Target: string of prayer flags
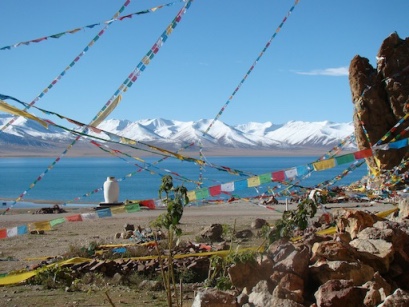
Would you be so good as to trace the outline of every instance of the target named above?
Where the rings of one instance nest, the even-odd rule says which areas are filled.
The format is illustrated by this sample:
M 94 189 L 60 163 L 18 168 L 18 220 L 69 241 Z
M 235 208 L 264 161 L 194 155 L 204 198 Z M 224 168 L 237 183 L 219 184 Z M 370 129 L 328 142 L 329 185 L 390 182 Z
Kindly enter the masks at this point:
M 130 87 L 131 85 L 141 73 L 140 67 L 145 67 L 141 61 L 131 74 L 102 108 L 96 115 L 91 122 L 95 121 L 105 109 L 109 107 L 111 103 L 113 103 L 118 96 L 120 91 L 125 92 L 124 88 Z M 11 206 L 12 206 L 23 198 L 27 193 L 27 191 L 33 188 L 39 180 L 41 180 L 46 173 L 53 168 L 56 163 L 72 148 L 81 137 L 81 133 L 85 131 L 85 127 L 78 135 L 76 139 L 72 141 L 62 153 L 48 166 L 47 170 L 42 173 L 35 182 L 31 184 L 28 189 L 23 192 L 14 202 Z M 168 30 L 170 26 L 173 30 L 178 25 L 182 18 L 182 15 L 186 13 L 187 9 L 190 7 L 192 0 L 188 0 L 184 6 L 178 13 L 161 37 L 160 40 L 165 41 L 169 35 Z M 182 156 L 171 152 L 154 146 L 150 146 L 150 147 L 162 152 L 171 153 L 179 158 Z M 159 45 L 155 44 L 155 52 L 152 51 L 152 47 L 148 54 L 151 54 L 151 58 L 153 58 L 153 55 L 157 53 L 158 46 Z M 114 17 L 115 19 L 122 12 L 125 6 L 129 4 L 129 0 L 127 0 L 124 6 L 120 10 Z M 34 100 L 30 105 L 31 107 L 35 102 Z M 190 158 L 190 160 L 194 161 L 198 160 Z M 6 209 L 6 213 L 8 211 L 10 207 Z M 132 82 L 128 81 L 131 78 Z M 166 39 L 164 40 L 164 36 L 166 36 Z
M 116 21 L 121 21 L 125 19 L 131 18 L 135 15 L 139 15 L 156 12 L 158 10 L 162 8 L 174 5 L 177 2 L 181 2 L 184 0 L 180 0 L 169 3 L 161 5 L 148 9 L 129 14 L 115 18 L 109 20 L 80 27 L 65 31 L 55 34 L 34 39 L 26 41 L 16 43 L 12 45 L 5 46 L 0 48 L 0 50 L 8 50 L 22 46 L 27 46 L 32 43 L 36 43 L 43 42 L 51 38 L 58 39 L 67 34 L 73 34 L 77 33 L 82 30 L 91 29 L 102 24 L 110 25 L 112 23 Z M 130 4 L 130 0 L 128 0 L 126 4 Z
M 100 209 L 95 212 L 89 212 L 78 214 L 71 215 L 54 219 L 50 221 L 42 221 L 30 223 L 26 225 L 21 225 L 16 227 L 4 228 L 0 229 L 0 239 L 4 239 L 27 234 L 32 231 L 50 231 L 54 227 L 58 225 L 62 224 L 66 222 L 84 222 L 101 218 L 106 218 L 111 217 L 115 214 L 124 213 L 133 213 L 137 212 L 141 210 L 140 206 L 143 205 L 151 209 L 155 209 L 160 206 L 158 201 L 147 199 L 149 200 L 144 200 L 137 203 L 133 203 L 122 206 L 107 208 Z
M 94 38 L 75 58 L 49 85 L 27 106 L 26 106 L 25 110 L 29 109 L 32 106 L 44 96 L 50 89 L 54 87 L 55 84 L 65 75 L 67 71 L 75 65 L 86 53 L 94 44 L 105 32 L 105 30 L 109 27 L 108 23 Z M 121 7 L 115 14 L 113 19 L 117 18 L 124 10 L 126 6 L 130 3 L 130 0 L 126 0 L 126 1 Z M 0 133 L 8 127 L 13 124 L 18 117 L 14 117 L 8 122 L 0 129 Z
M 10 105 L 5 102 L 6 101 L 0 100 L 0 111 L 11 114 L 17 116 L 21 116 L 35 121 L 42 125 L 43 127 L 48 128 L 48 123 L 45 121 L 23 110 L 21 110 Z
M 202 188 L 188 191 L 188 196 L 191 201 L 203 199 L 219 195 L 223 192 L 233 193 L 232 192 L 259 186 L 272 181 L 279 182 L 284 182 L 287 180 L 291 180 L 309 173 L 312 171 L 321 171 L 332 168 L 347 163 L 354 162 L 351 166 L 340 175 L 334 178 L 333 180 L 324 182 L 327 184 L 341 179 L 351 171 L 365 162 L 364 158 L 372 156 L 372 149 L 365 149 L 356 152 L 339 156 L 325 160 L 321 160 L 305 165 L 303 165 L 273 172 L 250 177 L 246 179 L 225 183 L 207 188 Z M 291 186 L 295 186 L 294 184 L 290 184 Z M 408 144 L 407 139 L 405 144 Z
M 212 121 L 202 135 L 206 135 L 212 127 L 213 125 L 218 119 L 222 114 L 229 104 L 241 87 L 249 75 L 250 75 L 254 68 L 266 51 L 271 44 L 272 41 L 276 36 L 279 32 L 286 21 L 293 11 L 296 5 L 298 4 L 299 0 L 296 0 L 295 2 L 286 15 L 278 27 L 275 32 L 270 38 L 268 42 L 265 45 L 263 49 L 252 65 L 231 95 L 227 101 Z

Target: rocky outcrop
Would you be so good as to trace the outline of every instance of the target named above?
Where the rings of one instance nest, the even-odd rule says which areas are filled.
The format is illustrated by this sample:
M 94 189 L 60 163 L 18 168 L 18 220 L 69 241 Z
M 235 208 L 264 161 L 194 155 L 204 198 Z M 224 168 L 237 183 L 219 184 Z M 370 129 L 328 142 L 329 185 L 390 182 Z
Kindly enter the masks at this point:
M 361 150 L 370 148 L 380 140 L 408 113 L 409 107 L 409 38 L 401 39 L 397 33 L 393 33 L 384 40 L 377 55 L 377 64 L 375 68 L 370 64 L 368 59 L 357 55 L 352 59 L 349 69 L 349 80 L 354 106 L 354 127 L 358 148 Z M 409 157 L 409 151 L 405 147 L 400 149 L 375 151 L 373 157 L 367 158 L 368 165 L 374 169 L 378 168 L 374 156 L 379 162 L 379 169 L 388 170 L 398 165 L 402 159 Z M 404 121 L 386 138 L 385 142 L 391 141 L 409 126 L 409 121 Z
M 198 290 L 194 306 L 244 306 L 248 307 L 303 306 L 320 307 L 333 306 L 409 306 L 409 237 L 407 213 L 409 208 L 409 199 L 401 199 L 399 206 L 400 210 L 385 219 L 379 218 L 368 212 L 349 209 L 340 210 L 338 215 L 334 215 L 338 227 L 334 227 L 334 234 L 321 236 L 319 240 L 317 235 L 308 235 L 296 242 L 280 240 L 270 245 L 264 254 L 259 256 L 257 262 L 239 263 L 229 268 L 229 276 L 236 299 L 220 305 L 206 304 L 200 297 L 206 297 L 206 302 L 216 302 L 221 295 L 218 291 L 214 298 L 210 298 L 208 290 Z M 351 223 L 345 226 L 347 220 L 351 218 Z M 201 292 L 205 291 L 206 296 Z

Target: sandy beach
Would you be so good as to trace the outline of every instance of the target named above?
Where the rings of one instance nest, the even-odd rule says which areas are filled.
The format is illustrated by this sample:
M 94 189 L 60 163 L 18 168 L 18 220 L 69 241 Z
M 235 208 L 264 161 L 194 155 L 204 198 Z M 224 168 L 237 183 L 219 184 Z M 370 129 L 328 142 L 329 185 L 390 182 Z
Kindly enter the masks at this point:
M 134 213 L 124 213 L 114 214 L 109 217 L 77 222 L 67 222 L 59 224 L 43 234 L 26 234 L 0 240 L 0 258 L 4 259 L 9 258 L 13 261 L 0 261 L 0 273 L 5 273 L 26 268 L 41 261 L 43 257 L 54 257 L 62 255 L 69 250 L 70 246 L 87 246 L 92 242 L 111 244 L 131 243 L 129 240 L 115 238 L 115 233 L 122 232 L 125 224 L 132 224 L 145 228 L 165 210 L 151 210 L 144 209 Z M 228 203 L 214 204 L 195 207 L 186 207 L 180 225 L 183 232 L 182 239 L 194 241 L 203 228 L 215 223 L 226 224 L 231 226 L 235 225 L 237 230 L 248 229 L 256 218 L 262 218 L 271 224 L 276 220 L 280 218 L 282 213 L 287 207 L 283 204 L 275 205 L 268 209 L 251 202 L 241 200 Z M 13 209 L 4 215 L 0 215 L 0 228 L 9 228 L 31 223 L 51 220 L 89 212 L 96 212 L 91 208 L 83 208 L 79 209 L 70 209 L 67 213 L 57 214 L 32 214 L 33 210 Z M 326 204 L 330 211 L 341 207 L 376 212 L 382 212 L 394 208 L 394 204 L 374 203 L 343 203 L 341 204 Z M 291 210 L 295 208 L 297 204 L 289 204 L 287 209 Z

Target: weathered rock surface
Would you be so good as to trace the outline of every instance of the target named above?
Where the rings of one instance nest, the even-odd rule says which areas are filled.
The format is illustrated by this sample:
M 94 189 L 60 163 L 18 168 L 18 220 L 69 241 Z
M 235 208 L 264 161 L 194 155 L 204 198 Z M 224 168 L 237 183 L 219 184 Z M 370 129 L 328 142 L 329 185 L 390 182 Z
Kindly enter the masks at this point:
M 408 113 L 409 109 L 408 98 L 409 100 L 409 38 L 401 39 L 397 33 L 393 33 L 382 42 L 377 57 L 377 66 L 373 68 L 368 59 L 357 55 L 352 60 L 349 67 L 349 81 L 355 110 L 353 119 L 357 144 L 360 150 L 367 149 L 377 142 Z M 406 147 L 401 149 L 391 150 L 379 150 L 375 152 L 375 156 L 379 161 L 379 167 L 386 170 L 391 169 L 399 164 L 403 158 L 409 158 L 409 152 Z M 409 126 L 409 122 L 405 121 L 397 127 L 385 141 L 388 142 Z M 371 157 L 366 159 L 370 167 L 376 169 L 378 166 L 374 158 Z M 371 143 L 368 142 L 368 137 Z
M 229 270 L 230 281 L 237 292 L 234 302 L 222 305 L 197 305 L 201 306 L 242 306 L 246 307 L 291 306 L 331 307 L 362 306 L 368 307 L 383 306 L 409 306 L 409 242 L 406 221 L 400 223 L 374 217 L 368 213 L 345 209 L 337 217 L 336 223 L 351 218 L 353 227 L 335 227 L 333 237 L 325 236 L 320 240 L 315 236 L 307 235 L 297 242 L 279 240 L 270 245 L 264 255 L 259 257 L 256 262 L 235 264 Z M 409 199 L 402 199 L 399 208 L 403 208 L 402 215 L 407 214 Z M 399 210 L 395 218 L 401 214 Z M 209 301 L 216 301 L 216 297 Z M 196 299 L 201 298 L 197 294 Z

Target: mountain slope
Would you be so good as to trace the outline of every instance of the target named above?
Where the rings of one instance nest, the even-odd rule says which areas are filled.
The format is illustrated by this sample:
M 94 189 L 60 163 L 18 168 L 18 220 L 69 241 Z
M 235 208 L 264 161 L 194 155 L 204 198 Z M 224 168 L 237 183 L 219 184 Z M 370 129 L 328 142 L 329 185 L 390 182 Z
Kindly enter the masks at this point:
M 277 125 L 270 122 L 262 123 L 252 122 L 234 126 L 218 121 L 214 122 L 209 131 L 205 133 L 212 121 L 207 119 L 185 122 L 158 118 L 156 119 L 144 119 L 133 122 L 126 120 L 109 119 L 101 123 L 98 128 L 131 139 L 169 149 L 176 150 L 190 143 L 202 144 L 204 148 L 219 150 L 235 149 L 258 150 L 309 149 L 313 148 L 321 150 L 335 146 L 343 139 L 353 133 L 353 123 L 311 122 L 292 121 L 281 125 Z M 70 140 L 74 139 L 73 134 L 51 126 L 47 130 L 37 123 L 20 117 L 15 123 L 0 134 L 0 144 L 2 148 L 0 154 L 7 152 L 7 147 L 26 146 L 28 150 L 45 146 L 47 147 L 68 145 Z M 0 114 L 0 125 L 2 126 L 9 121 L 11 116 Z M 88 142 L 87 138 L 82 138 L 79 143 L 83 145 Z M 101 138 L 101 133 L 96 135 Z

